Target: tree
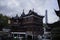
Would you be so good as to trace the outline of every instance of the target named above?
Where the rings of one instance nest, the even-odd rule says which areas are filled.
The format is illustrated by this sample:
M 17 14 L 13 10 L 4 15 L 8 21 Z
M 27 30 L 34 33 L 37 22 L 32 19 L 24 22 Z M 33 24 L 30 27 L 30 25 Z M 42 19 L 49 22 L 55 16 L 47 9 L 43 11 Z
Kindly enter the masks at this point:
M 9 17 L 5 16 L 4 17 L 1 13 L 0 15 L 0 27 L 1 29 L 6 26 L 8 26 L 8 21 Z

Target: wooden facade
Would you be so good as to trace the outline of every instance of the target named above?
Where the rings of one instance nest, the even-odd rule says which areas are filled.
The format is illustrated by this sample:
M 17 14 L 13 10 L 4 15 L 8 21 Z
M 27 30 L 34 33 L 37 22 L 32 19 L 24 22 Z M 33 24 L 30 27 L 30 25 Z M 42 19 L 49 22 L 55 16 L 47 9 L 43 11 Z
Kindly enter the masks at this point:
M 24 10 L 22 13 L 20 17 L 19 18 L 17 14 L 16 17 L 14 17 L 10 18 L 10 24 L 9 24 L 12 30 L 10 31 L 15 32 L 27 32 L 28 34 L 28 32 L 33 34 L 36 35 L 42 35 L 43 33 L 43 16 L 38 15 L 37 13 L 32 10 L 31 10 L 28 12 L 29 13 L 25 15 Z

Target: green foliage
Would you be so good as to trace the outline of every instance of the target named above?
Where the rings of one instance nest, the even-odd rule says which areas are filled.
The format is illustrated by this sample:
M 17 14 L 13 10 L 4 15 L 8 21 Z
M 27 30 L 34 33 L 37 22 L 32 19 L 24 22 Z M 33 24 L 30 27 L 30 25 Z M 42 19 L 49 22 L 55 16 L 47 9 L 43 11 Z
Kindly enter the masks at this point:
M 4 15 L 0 14 L 0 26 L 8 26 L 8 17 L 6 16 L 2 16 Z

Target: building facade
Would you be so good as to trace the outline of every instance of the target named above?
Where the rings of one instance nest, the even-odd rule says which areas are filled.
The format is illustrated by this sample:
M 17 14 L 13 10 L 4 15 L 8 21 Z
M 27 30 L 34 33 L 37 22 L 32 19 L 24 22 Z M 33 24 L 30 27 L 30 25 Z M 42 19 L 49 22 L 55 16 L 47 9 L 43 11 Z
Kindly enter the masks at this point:
M 28 39 L 29 40 L 33 39 L 31 40 L 37 40 L 36 37 L 37 39 L 39 35 L 42 36 L 44 31 L 43 30 L 43 16 L 38 15 L 37 13 L 32 10 L 30 10 L 27 15 L 26 13 L 25 15 L 24 10 L 22 13 L 20 17 L 17 15 L 14 17 L 10 18 L 8 24 L 9 22 L 9 28 L 12 30 L 10 32 L 12 33 L 13 37 L 18 35 L 19 36 L 19 34 L 22 34 L 20 35 L 21 37 L 18 37 L 20 38 L 22 37 L 23 39 L 22 35 L 23 36 L 24 34 L 26 39 L 27 37 Z M 14 34 L 15 34 L 15 35 L 14 36 Z

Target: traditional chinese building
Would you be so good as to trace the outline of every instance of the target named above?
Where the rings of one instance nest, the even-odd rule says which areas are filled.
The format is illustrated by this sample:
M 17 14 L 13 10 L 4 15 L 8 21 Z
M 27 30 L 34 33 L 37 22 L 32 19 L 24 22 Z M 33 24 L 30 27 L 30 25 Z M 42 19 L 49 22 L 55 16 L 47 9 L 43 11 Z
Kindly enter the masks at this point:
M 43 35 L 43 16 L 38 15 L 36 12 L 34 12 L 33 10 L 31 10 L 28 12 L 28 14 L 25 14 L 24 11 L 22 13 L 20 17 L 17 15 L 16 16 L 9 19 L 9 22 L 8 23 L 9 23 L 9 26 L 11 29 L 12 34 L 21 34 L 22 33 L 22 34 L 25 34 L 25 37 L 26 35 L 29 35 L 29 37 L 31 36 L 33 38 L 33 36 L 37 36 L 38 37 L 38 35 Z M 14 36 L 14 35 L 13 35 Z M 18 35 L 19 36 L 19 35 Z M 21 35 L 20 35 L 21 36 Z M 29 39 L 28 39 L 29 40 Z
M 56 11 L 55 9 L 56 14 L 59 18 L 59 20 L 56 22 L 52 24 L 47 25 L 50 26 L 52 28 L 51 33 L 51 39 L 54 40 L 60 40 L 60 13 L 60 9 L 59 10 L 59 11 Z M 60 8 L 60 4 L 60 0 L 58 0 L 59 7 Z

